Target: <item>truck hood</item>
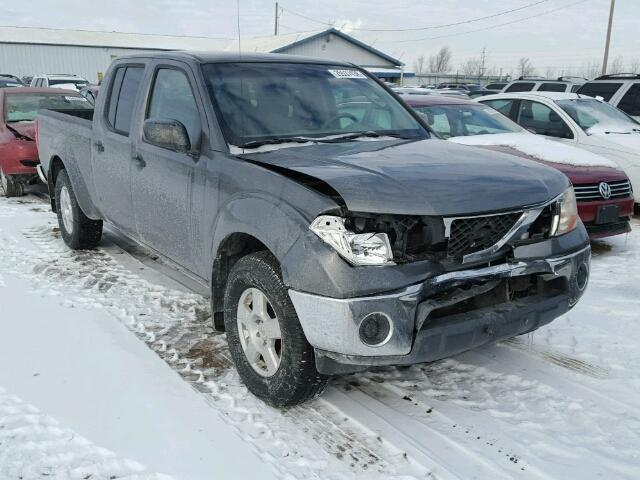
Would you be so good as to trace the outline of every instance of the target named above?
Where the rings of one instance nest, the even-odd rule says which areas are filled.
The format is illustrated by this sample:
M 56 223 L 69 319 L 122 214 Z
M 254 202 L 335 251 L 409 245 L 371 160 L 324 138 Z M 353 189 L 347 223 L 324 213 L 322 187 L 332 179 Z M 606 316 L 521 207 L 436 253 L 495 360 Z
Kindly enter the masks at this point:
M 376 141 L 310 145 L 258 153 L 243 153 L 240 157 L 295 176 L 295 172 L 321 180 L 333 188 L 343 198 L 349 211 L 360 212 L 417 215 L 462 215 L 511 210 L 546 202 L 561 194 L 569 184 L 567 178 L 561 173 L 538 163 L 503 153 L 456 145 L 440 140 L 432 139 L 417 141 Z

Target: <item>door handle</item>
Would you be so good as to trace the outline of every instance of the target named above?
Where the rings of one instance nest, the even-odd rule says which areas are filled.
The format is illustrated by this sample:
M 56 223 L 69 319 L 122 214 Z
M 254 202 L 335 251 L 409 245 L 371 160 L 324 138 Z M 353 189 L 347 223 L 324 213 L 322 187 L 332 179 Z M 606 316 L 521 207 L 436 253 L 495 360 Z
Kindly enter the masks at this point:
M 140 168 L 144 168 L 146 165 L 146 163 L 142 156 L 139 154 L 135 154 L 132 156 L 132 160 L 138 164 L 136 165 Z
M 96 141 L 95 143 L 94 141 L 94 146 L 98 152 L 102 153 L 103 151 L 104 153 L 104 146 L 102 142 L 100 141 Z

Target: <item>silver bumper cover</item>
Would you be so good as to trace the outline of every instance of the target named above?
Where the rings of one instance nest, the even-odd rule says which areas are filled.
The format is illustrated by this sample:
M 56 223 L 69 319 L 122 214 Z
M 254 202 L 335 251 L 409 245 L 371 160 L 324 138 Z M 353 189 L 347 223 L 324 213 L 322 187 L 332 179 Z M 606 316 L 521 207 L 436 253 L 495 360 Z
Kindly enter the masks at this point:
M 417 328 L 417 312 L 419 305 L 431 292 L 472 281 L 485 281 L 536 274 L 544 274 L 550 278 L 559 277 L 566 277 L 573 293 L 569 302 L 570 306 L 577 301 L 584 287 L 578 288 L 575 284 L 578 267 L 582 264 L 588 265 L 590 256 L 590 246 L 571 254 L 541 260 L 524 260 L 489 267 L 444 273 L 427 279 L 421 283 L 409 286 L 401 290 L 374 296 L 340 299 L 320 296 L 289 289 L 289 294 L 295 308 L 308 341 L 318 350 L 346 355 L 371 357 L 408 355 L 414 346 L 414 340 Z M 389 340 L 382 345 L 373 347 L 365 344 L 359 339 L 359 326 L 363 318 L 374 312 L 383 313 L 391 319 L 393 330 Z

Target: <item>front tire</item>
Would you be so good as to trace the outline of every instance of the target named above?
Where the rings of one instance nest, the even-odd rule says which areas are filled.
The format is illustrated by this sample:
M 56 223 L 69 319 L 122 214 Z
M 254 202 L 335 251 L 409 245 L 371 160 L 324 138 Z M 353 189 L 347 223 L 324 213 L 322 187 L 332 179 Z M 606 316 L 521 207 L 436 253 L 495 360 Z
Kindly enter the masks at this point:
M 229 348 L 240 377 L 251 392 L 270 405 L 277 407 L 287 407 L 297 405 L 320 395 L 328 383 L 328 377 L 319 373 L 316 368 L 313 348 L 307 341 L 282 279 L 278 262 L 269 252 L 260 252 L 244 256 L 232 267 L 226 287 L 224 302 L 224 320 Z
M 24 195 L 24 184 L 16 177 L 12 175 L 5 175 L 0 167 L 0 194 L 6 197 L 16 197 Z
M 55 188 L 56 208 L 59 226 L 64 241 L 72 250 L 93 248 L 99 244 L 102 235 L 103 223 L 101 220 L 94 220 L 87 217 L 81 209 L 77 201 L 69 178 L 66 170 L 62 169 L 58 174 L 56 181 Z

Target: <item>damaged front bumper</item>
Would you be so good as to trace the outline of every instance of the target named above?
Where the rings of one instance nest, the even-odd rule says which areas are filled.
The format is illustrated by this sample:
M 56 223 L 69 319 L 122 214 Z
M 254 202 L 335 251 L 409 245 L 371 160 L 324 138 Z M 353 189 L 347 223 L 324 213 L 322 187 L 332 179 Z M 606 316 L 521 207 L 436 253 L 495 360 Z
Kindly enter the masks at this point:
M 542 259 L 522 259 L 489 267 L 449 272 L 434 276 L 404 289 L 380 295 L 342 299 L 320 296 L 293 290 L 289 293 L 308 341 L 316 350 L 317 368 L 325 374 L 354 372 L 375 365 L 405 365 L 438 360 L 493 341 L 530 332 L 550 322 L 570 309 L 580 299 L 588 280 L 591 248 L 587 245 L 574 253 Z M 362 322 L 373 314 L 389 323 L 389 333 L 375 347 L 363 340 Z

